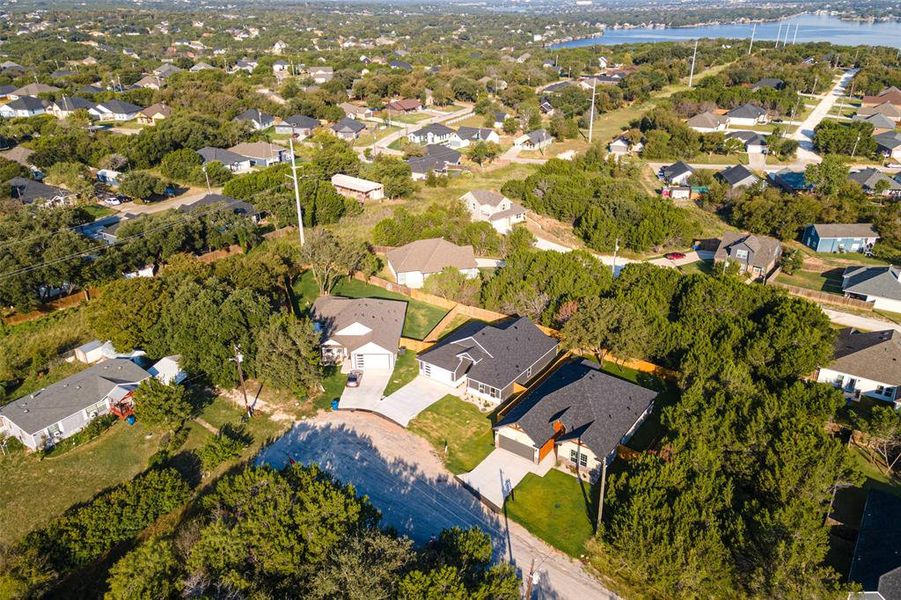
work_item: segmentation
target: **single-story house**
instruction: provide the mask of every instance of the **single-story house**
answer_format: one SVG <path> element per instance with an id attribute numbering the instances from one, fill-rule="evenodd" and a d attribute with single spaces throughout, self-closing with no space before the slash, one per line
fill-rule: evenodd
<path id="1" fill-rule="evenodd" d="M 141 88 L 155 90 L 161 89 L 164 84 L 164 80 L 159 76 L 152 74 L 147 74 L 133 84 L 135 88 Z"/>
<path id="2" fill-rule="evenodd" d="M 661 178 L 667 183 L 671 185 L 684 185 L 695 172 L 688 164 L 683 161 L 677 161 L 677 162 L 667 166 L 662 167 L 659 174 Z"/>
<path id="3" fill-rule="evenodd" d="M 397 60 L 393 60 L 389 62 L 389 67 L 392 69 L 396 69 L 401 70 L 406 72 L 410 72 L 414 69 L 411 64 L 405 61 Z"/>
<path id="4" fill-rule="evenodd" d="M 754 279 L 762 279 L 767 277 L 776 267 L 782 254 L 782 247 L 780 241 L 768 236 L 729 232 L 725 232 L 714 256 L 714 262 L 728 265 L 734 263 L 738 265 L 740 273 L 747 273 Z"/>
<path id="5" fill-rule="evenodd" d="M 494 114 L 494 128 L 499 129 L 503 128 L 505 122 L 507 118 L 511 116 L 504 111 L 495 111 Z"/>
<path id="6" fill-rule="evenodd" d="M 472 246 L 459 246 L 440 238 L 432 238 L 415 241 L 387 252 L 386 256 L 389 269 L 398 284 L 417 289 L 423 287 L 425 279 L 429 276 L 440 272 L 448 267 L 457 269 L 469 279 L 477 278 L 479 273 Z"/>
<path id="7" fill-rule="evenodd" d="M 872 487 L 868 493 L 859 527 L 849 575 L 849 581 L 860 585 L 862 593 L 849 595 L 847 600 L 896 600 L 901 597 L 901 553 L 898 549 L 901 538 L 901 521 L 898 517 L 901 512 L 901 497 Z"/>
<path id="8" fill-rule="evenodd" d="M 514 320 L 494 325 L 478 322 L 471 322 L 452 332 L 426 351 L 418 355 L 419 375 L 455 388 L 464 386 L 466 394 L 496 404 L 504 403 L 516 390 L 516 386 L 523 386 L 540 374 L 557 357 L 558 341 L 544 333 L 525 316 Z"/>
<path id="9" fill-rule="evenodd" d="M 182 383 L 189 375 L 180 367 L 181 359 L 180 355 L 171 355 L 163 358 L 152 365 L 148 370 L 149 374 L 166 385 Z"/>
<path id="10" fill-rule="evenodd" d="M 770 183 L 783 190 L 790 193 L 808 192 L 814 189 L 813 184 L 807 182 L 804 171 L 794 171 L 786 168 L 775 172 L 768 173 L 767 178 Z"/>
<path id="11" fill-rule="evenodd" d="M 862 252 L 870 250 L 880 237 L 871 223 L 856 223 L 854 224 L 811 224 L 806 227 L 802 236 L 802 243 L 817 252 L 837 253 L 852 252 Z"/>
<path id="12" fill-rule="evenodd" d="M 171 108 L 163 103 L 156 103 L 140 111 L 137 117 L 139 123 L 147 125 L 154 125 L 159 121 L 168 118 L 171 114 Z"/>
<path id="13" fill-rule="evenodd" d="M 242 173 L 250 171 L 252 166 L 251 159 L 245 156 L 230 151 L 225 149 L 210 147 L 204 147 L 196 152 L 201 156 L 203 164 L 211 162 L 219 162 L 228 168 L 234 173 Z"/>
<path id="14" fill-rule="evenodd" d="M 451 167 L 455 167 L 459 166 L 462 155 L 457 151 L 441 145 L 433 144 L 425 146 L 425 154 L 420 157 L 410 157 L 406 162 L 411 166 L 411 176 L 413 180 L 423 180 L 427 178 L 429 172 L 446 175 Z"/>
<path id="15" fill-rule="evenodd" d="M 887 102 L 895 105 L 896 106 L 901 106 L 901 90 L 894 86 L 883 89 L 877 96 L 871 96 L 865 95 L 862 99 L 862 106 L 876 106 Z"/>
<path id="16" fill-rule="evenodd" d="M 515 146 L 525 150 L 541 150 L 549 146 L 553 143 L 553 137 L 544 129 L 537 129 L 515 139 L 514 142 Z"/>
<path id="17" fill-rule="evenodd" d="M 318 85 L 326 83 L 332 79 L 334 75 L 334 71 L 333 67 L 321 66 L 317 67 L 313 67 L 309 68 L 309 77 Z"/>
<path id="18" fill-rule="evenodd" d="M 374 117 L 375 111 L 371 108 L 346 102 L 338 105 L 344 111 L 346 116 L 352 119 L 368 119 Z"/>
<path id="19" fill-rule="evenodd" d="M 858 399 L 861 395 L 901 406 L 897 386 L 901 385 L 901 334 L 893 329 L 873 332 L 860 332 L 850 328 L 844 328 L 838 334 L 834 348 L 833 359 L 825 366 L 820 368 L 817 374 L 817 381 L 835 386 L 854 399 Z"/>
<path id="20" fill-rule="evenodd" d="M 263 113 L 258 109 L 249 109 L 236 116 L 233 121 L 247 123 L 255 130 L 263 130 L 273 126 L 275 124 L 275 120 L 273 116 Z"/>
<path id="21" fill-rule="evenodd" d="M 776 78 L 763 78 L 752 85 L 752 91 L 756 91 L 768 88 L 768 89 L 781 90 L 783 89 L 785 85 L 783 80 Z"/>
<path id="22" fill-rule="evenodd" d="M 346 197 L 353 198 L 362 203 L 365 201 L 378 201 L 384 199 L 384 187 L 381 183 L 368 180 L 344 174 L 336 174 L 332 176 L 331 182 L 337 192 Z"/>
<path id="23" fill-rule="evenodd" d="M 95 175 L 96 180 L 100 183 L 112 186 L 118 186 L 120 183 L 120 179 L 122 176 L 122 172 L 111 169 L 98 169 Z"/>
<path id="24" fill-rule="evenodd" d="M 727 118 L 709 111 L 705 111 L 694 116 L 688 119 L 687 126 L 696 131 L 706 133 L 710 132 L 723 131 L 729 123 Z"/>
<path id="25" fill-rule="evenodd" d="M 461 141 L 457 133 L 451 128 L 439 123 L 431 123 L 415 131 L 408 134 L 408 140 L 413 143 L 422 145 L 433 144 L 446 144 L 455 147 L 461 146 Z"/>
<path id="26" fill-rule="evenodd" d="M 84 110 L 90 112 L 91 109 L 95 107 L 95 103 L 86 99 L 79 97 L 74 97 L 64 96 L 50 104 L 49 111 L 58 118 L 64 119 L 69 117 L 79 110 Z"/>
<path id="27" fill-rule="evenodd" d="M 211 70 L 216 68 L 205 62 L 199 62 L 190 67 L 189 71 L 194 73 L 206 70 Z"/>
<path id="28" fill-rule="evenodd" d="M 97 417 L 109 413 L 112 406 L 130 398 L 141 381 L 150 377 L 149 373 L 130 360 L 124 359 L 111 359 L 99 363 L 65 379 L 0 407 L 0 431 L 19 440 L 27 447 L 33 450 L 43 449 L 75 434 Z"/>
<path id="29" fill-rule="evenodd" d="M 901 161 L 901 132 L 892 131 L 872 136 L 877 145 L 877 149 L 885 156 L 895 161 Z"/>
<path id="30" fill-rule="evenodd" d="M 847 267 L 843 273 L 842 291 L 846 297 L 859 299 L 873 304 L 873 308 L 886 310 L 892 312 L 901 312 L 901 267 L 892 266 L 884 267 L 872 267 L 860 266 L 858 267 Z"/>
<path id="31" fill-rule="evenodd" d="M 188 214 L 193 214 L 199 211 L 203 214 L 207 214 L 220 209 L 215 207 L 221 207 L 221 210 L 228 210 L 234 214 L 246 216 L 255 222 L 259 219 L 259 212 L 253 205 L 229 196 L 218 194 L 207 194 L 193 202 L 181 205 L 177 210 L 179 213 Z"/>
<path id="32" fill-rule="evenodd" d="M 421 102 L 417 99 L 399 99 L 387 103 L 386 110 L 405 113 L 416 112 L 422 109 Z"/>
<path id="33" fill-rule="evenodd" d="M 14 200 L 17 200 L 23 204 L 44 203 L 51 205 L 55 205 L 67 203 L 72 195 L 69 191 L 59 187 L 48 185 L 38 181 L 21 177 L 14 177 L 8 181 L 6 185 L 9 186 L 9 197 Z"/>
<path id="34" fill-rule="evenodd" d="M 894 131 L 896 127 L 896 123 L 897 122 L 882 114 L 873 114 L 869 116 L 854 116 L 855 120 L 861 120 L 871 124 L 873 127 L 873 134 L 877 135 L 880 134 Z"/>
<path id="35" fill-rule="evenodd" d="M 635 153 L 639 153 L 643 150 L 643 145 L 640 141 L 634 144 L 622 135 L 608 144 L 608 150 L 614 157 L 618 158 Z"/>
<path id="36" fill-rule="evenodd" d="M 291 153 L 289 149 L 277 144 L 269 142 L 243 142 L 229 148 L 228 151 L 232 152 L 250 159 L 251 165 L 264 167 L 291 160 Z"/>
<path id="37" fill-rule="evenodd" d="M 14 92 L 17 86 L 11 85 L 0 85 L 0 99 L 9 99 L 10 94 Z"/>
<path id="38" fill-rule="evenodd" d="M 610 464 L 615 457 L 618 445 L 627 443 L 651 411 L 657 392 L 640 386 L 601 371 L 596 363 L 584 359 L 567 362 L 512 407 L 494 427 L 495 446 L 523 457 L 537 464 L 552 454 L 555 463 L 568 467 L 581 477 L 594 481 L 601 475 L 602 463 Z"/>
<path id="39" fill-rule="evenodd" d="M 298 139 L 303 139 L 312 135 L 313 130 L 320 126 L 320 122 L 314 118 L 298 114 L 295 114 L 288 117 L 275 126 L 275 133 L 283 135 L 293 135 Z"/>
<path id="40" fill-rule="evenodd" d="M 884 173 L 872 167 L 869 167 L 849 174 L 849 179 L 858 183 L 867 194 L 878 194 L 891 197 L 898 197 L 901 193 L 901 185 L 896 181 Z"/>
<path id="41" fill-rule="evenodd" d="M 362 133 L 367 128 L 364 124 L 354 119 L 348 117 L 344 117 L 332 125 L 331 129 L 335 135 L 341 139 L 348 141 L 352 141 L 358 139 Z"/>
<path id="42" fill-rule="evenodd" d="M 873 106 L 862 106 L 858 111 L 856 116 L 860 118 L 866 118 L 878 115 L 882 116 L 896 123 L 901 120 L 901 108 L 890 102 L 886 102 Z"/>
<path id="43" fill-rule="evenodd" d="M 24 96 L 16 99 L 6 104 L 0 106 L 0 116 L 7 118 L 22 118 L 35 116 L 46 113 L 46 105 L 44 101 L 30 96 Z"/>
<path id="44" fill-rule="evenodd" d="M 500 143 L 500 136 L 493 129 L 487 128 L 480 128 L 463 126 L 458 129 L 457 136 L 459 137 L 461 146 L 465 146 L 479 142 L 487 142 Z"/>
<path id="45" fill-rule="evenodd" d="M 726 116 L 730 125 L 743 126 L 749 126 L 768 122 L 768 115 L 766 110 L 756 105 L 750 103 L 746 103 L 727 112 Z"/>
<path id="46" fill-rule="evenodd" d="M 767 139 L 766 135 L 752 131 L 736 131 L 726 134 L 726 139 L 737 139 L 741 141 L 744 146 L 745 151 L 750 154 L 763 153 L 767 153 Z"/>
<path id="47" fill-rule="evenodd" d="M 743 165 L 738 165 L 728 167 L 717 173 L 716 177 L 733 188 L 739 188 L 753 186 L 759 182 L 760 178 Z"/>
<path id="48" fill-rule="evenodd" d="M 163 63 L 158 67 L 153 70 L 153 74 L 159 77 L 164 79 L 169 77 L 184 70 L 171 63 Z"/>
<path id="49" fill-rule="evenodd" d="M 136 118 L 142 109 L 141 107 L 124 101 L 114 99 L 96 105 L 88 111 L 101 121 L 128 121 Z"/>
<path id="50" fill-rule="evenodd" d="M 460 197 L 474 221 L 488 221 L 496 231 L 502 234 L 506 234 L 510 232 L 515 224 L 525 222 L 526 218 L 525 208 L 517 204 L 502 194 L 488 190 L 473 190 Z"/>
<path id="51" fill-rule="evenodd" d="M 58 87 L 41 83 L 31 83 L 14 90 L 7 96 L 12 100 L 28 96 L 32 97 L 36 97 L 41 94 L 48 94 L 60 91 Z"/>
<path id="52" fill-rule="evenodd" d="M 323 362 L 327 364 L 341 364 L 348 360 L 352 369 L 389 371 L 394 368 L 407 306 L 405 302 L 368 298 L 353 299 L 334 296 L 322 296 L 315 301 L 312 308 L 312 317 L 316 327 L 322 336 L 320 345 Z"/>

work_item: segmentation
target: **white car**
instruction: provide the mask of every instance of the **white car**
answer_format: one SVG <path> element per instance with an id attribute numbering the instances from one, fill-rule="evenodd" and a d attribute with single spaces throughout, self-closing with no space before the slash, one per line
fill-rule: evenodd
<path id="1" fill-rule="evenodd" d="M 111 197 L 106 198 L 102 201 L 107 205 L 112 206 L 117 206 L 121 204 L 121 202 L 117 197 L 113 196 Z"/>

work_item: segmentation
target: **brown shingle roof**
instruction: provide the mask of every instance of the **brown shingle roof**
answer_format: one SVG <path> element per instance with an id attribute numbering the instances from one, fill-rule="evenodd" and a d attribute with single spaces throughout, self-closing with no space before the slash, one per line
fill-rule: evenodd
<path id="1" fill-rule="evenodd" d="M 473 269 L 477 267 L 472 246 L 459 246 L 440 238 L 418 240 L 401 247 L 393 249 L 387 253 L 387 259 L 396 273 L 414 272 L 429 273 L 437 273 L 447 267 L 453 267 L 459 269 Z"/>

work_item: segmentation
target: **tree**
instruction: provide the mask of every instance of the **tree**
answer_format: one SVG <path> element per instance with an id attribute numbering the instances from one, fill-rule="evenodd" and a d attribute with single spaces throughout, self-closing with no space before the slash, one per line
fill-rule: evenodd
<path id="1" fill-rule="evenodd" d="M 430 275 L 425 281 L 424 290 L 428 293 L 443 297 L 465 305 L 477 305 L 479 297 L 481 283 L 479 279 L 468 278 L 455 267 L 446 267 L 441 272 Z"/>
<path id="2" fill-rule="evenodd" d="M 243 426 L 236 427 L 230 424 L 225 424 L 216 435 L 209 439 L 199 451 L 198 454 L 203 471 L 208 473 L 224 462 L 239 457 L 244 447 L 248 446 L 252 441 L 252 437 L 248 434 Z"/>
<path id="3" fill-rule="evenodd" d="M 77 162 L 58 162 L 49 167 L 46 174 L 46 181 L 51 184 L 56 185 L 61 185 L 76 195 L 81 199 L 88 199 L 94 196 L 94 189 L 92 184 L 89 180 L 89 173 L 85 165 Z"/>
<path id="4" fill-rule="evenodd" d="M 849 172 L 849 168 L 844 158 L 836 154 L 831 154 L 824 157 L 820 164 L 813 163 L 808 165 L 805 170 L 805 177 L 806 181 L 814 186 L 818 193 L 829 196 L 834 194 L 843 187 L 848 180 Z"/>
<path id="5" fill-rule="evenodd" d="M 501 149 L 499 145 L 493 142 L 478 141 L 468 149 L 467 154 L 470 159 L 481 167 L 485 163 L 492 163 L 501 153 Z"/>
<path id="6" fill-rule="evenodd" d="M 883 462 L 883 468 L 887 474 L 891 474 L 901 458 L 901 415 L 891 406 L 873 406 L 869 418 L 860 418 L 855 421 L 860 430 L 868 435 L 870 444 L 878 453 Z"/>
<path id="7" fill-rule="evenodd" d="M 384 185 L 385 195 L 390 198 L 406 197 L 412 194 L 416 189 L 416 185 L 412 178 L 412 171 L 410 165 L 400 158 L 382 154 L 377 156 L 373 162 L 362 166 L 360 173 L 362 177 L 378 181 Z"/>
<path id="8" fill-rule="evenodd" d="M 162 195 L 165 191 L 167 186 L 161 179 L 146 171 L 132 171 L 122 176 L 120 183 L 120 192 L 132 198 L 142 200 L 147 200 L 153 197 Z"/>
<path id="9" fill-rule="evenodd" d="M 396 598 L 398 580 L 414 559 L 415 552 L 409 539 L 399 539 L 378 531 L 367 530 L 348 539 L 326 558 L 326 562 L 314 577 L 311 592 L 309 598 L 320 600 L 335 598 L 343 598 L 347 600 L 369 600 L 375 598 Z"/>
<path id="10" fill-rule="evenodd" d="M 135 414 L 140 421 L 150 428 L 163 429 L 172 429 L 177 427 L 191 415 L 193 408 L 186 395 L 185 388 L 178 384 L 172 384 L 166 385 L 154 377 L 150 377 L 141 382 L 134 393 Z"/>
<path id="11" fill-rule="evenodd" d="M 257 358 L 259 379 L 278 389 L 290 390 L 305 397 L 319 384 L 319 337 L 314 330 L 309 320 L 299 320 L 287 314 L 277 314 L 272 317 L 268 325 L 260 334 Z"/>
<path id="12" fill-rule="evenodd" d="M 115 563 L 111 569 L 108 581 L 109 590 L 104 597 L 107 600 L 151 600 L 175 598 L 179 596 L 177 585 L 181 569 L 179 559 L 176 555 L 172 542 L 166 539 L 156 538 L 142 544 Z"/>
<path id="13" fill-rule="evenodd" d="M 360 267 L 367 253 L 365 249 L 358 243 L 339 239 L 326 230 L 317 228 L 307 234 L 306 241 L 300 252 L 300 260 L 302 264 L 308 264 L 321 293 L 326 294 L 330 293 L 334 286 L 341 277 L 347 276 Z"/>
<path id="14" fill-rule="evenodd" d="M 515 117 L 510 116 L 505 119 L 503 123 L 503 130 L 505 134 L 511 135 L 517 132 L 519 128 L 519 124 Z"/>
<path id="15" fill-rule="evenodd" d="M 163 308 L 163 282 L 156 278 L 117 279 L 104 287 L 102 293 L 88 304 L 86 313 L 89 325 L 99 338 L 111 340 L 116 349 L 127 352 L 136 349 L 144 348 L 150 343 L 152 335 L 151 330 L 159 321 Z"/>
<path id="16" fill-rule="evenodd" d="M 170 179 L 185 183 L 193 182 L 193 171 L 196 167 L 200 167 L 202 163 L 202 158 L 197 152 L 189 148 L 184 148 L 167 153 L 162 159 L 160 166 L 160 171 L 162 175 Z"/>

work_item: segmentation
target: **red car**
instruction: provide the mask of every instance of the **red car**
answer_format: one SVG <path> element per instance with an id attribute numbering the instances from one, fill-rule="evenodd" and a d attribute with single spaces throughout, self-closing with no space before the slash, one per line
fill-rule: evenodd
<path id="1" fill-rule="evenodd" d="M 665 254 L 664 257 L 669 260 L 678 260 L 686 258 L 685 254 L 681 252 L 672 252 Z"/>

